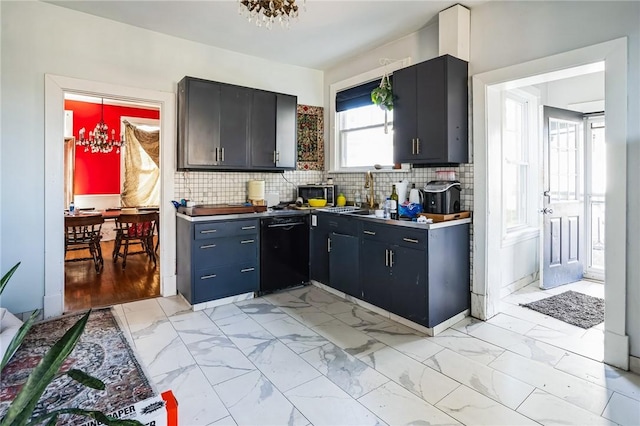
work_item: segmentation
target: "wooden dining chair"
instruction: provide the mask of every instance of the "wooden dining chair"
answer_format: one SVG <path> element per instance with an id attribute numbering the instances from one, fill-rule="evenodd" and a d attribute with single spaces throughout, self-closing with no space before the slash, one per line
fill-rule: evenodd
<path id="1" fill-rule="evenodd" d="M 104 219 L 99 213 L 95 215 L 69 215 L 65 216 L 65 261 L 70 262 L 74 261 L 93 260 L 96 272 L 101 273 L 104 263 L 102 255 L 100 240 L 101 240 L 101 229 Z M 67 252 L 78 250 L 89 250 L 89 257 L 74 257 L 66 259 Z"/>
<path id="2" fill-rule="evenodd" d="M 147 254 L 156 266 L 157 262 L 153 241 L 154 233 L 158 219 L 158 213 L 154 212 L 143 212 L 132 214 L 122 214 L 115 219 L 116 231 L 114 250 L 112 256 L 115 264 L 120 256 L 123 259 L 122 266 L 125 270 L 126 264 L 127 256 L 137 254 Z M 141 250 L 133 252 L 129 252 L 129 246 L 133 244 L 140 244 Z M 122 254 L 121 247 L 124 247 Z"/>

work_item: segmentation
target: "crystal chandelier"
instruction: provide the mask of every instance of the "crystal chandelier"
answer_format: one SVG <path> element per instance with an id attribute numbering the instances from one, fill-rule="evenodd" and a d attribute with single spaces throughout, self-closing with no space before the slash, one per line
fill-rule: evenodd
<path id="1" fill-rule="evenodd" d="M 264 25 L 270 30 L 275 22 L 279 22 L 282 27 L 288 28 L 291 21 L 298 18 L 298 12 L 299 8 L 296 4 L 296 0 L 239 0 L 239 13 L 247 17 L 249 22 L 255 21 L 256 25 L 260 27 Z M 306 1 L 307 0 L 302 0 L 303 8 Z"/>
<path id="2" fill-rule="evenodd" d="M 91 153 L 107 153 L 112 152 L 115 147 L 116 153 L 120 153 L 120 147 L 124 145 L 124 141 L 121 133 L 120 140 L 115 139 L 115 130 L 111 129 L 111 138 L 109 138 L 108 126 L 104 123 L 104 101 L 101 97 L 101 117 L 100 122 L 96 124 L 93 132 L 90 131 L 86 140 L 85 137 L 85 129 L 84 127 L 79 130 L 79 138 L 76 142 L 76 145 L 80 146 L 84 146 L 84 152 L 91 150 Z"/>

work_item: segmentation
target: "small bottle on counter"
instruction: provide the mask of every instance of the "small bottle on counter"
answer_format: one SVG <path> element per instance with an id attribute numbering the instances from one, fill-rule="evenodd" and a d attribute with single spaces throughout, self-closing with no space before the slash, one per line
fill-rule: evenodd
<path id="1" fill-rule="evenodd" d="M 390 199 L 390 218 L 394 220 L 398 220 L 398 197 L 399 199 L 396 189 L 396 185 L 392 185 L 392 191 Z"/>
<path id="2" fill-rule="evenodd" d="M 69 207 L 69 214 L 74 215 L 75 213 L 75 205 L 73 201 L 71 201 Z"/>
<path id="3" fill-rule="evenodd" d="M 356 191 L 355 195 L 354 196 L 354 203 L 355 207 L 360 208 L 362 204 L 362 200 L 359 192 Z"/>
<path id="4" fill-rule="evenodd" d="M 386 219 L 389 219 L 390 217 L 390 209 L 391 201 L 389 197 L 387 197 L 383 204 L 384 210 L 384 216 L 382 216 Z"/>

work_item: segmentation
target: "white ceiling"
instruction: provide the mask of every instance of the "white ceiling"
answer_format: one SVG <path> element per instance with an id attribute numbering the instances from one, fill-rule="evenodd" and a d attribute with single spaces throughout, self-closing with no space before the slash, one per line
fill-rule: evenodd
<path id="1" fill-rule="evenodd" d="M 348 58 L 405 36 L 429 24 L 437 22 L 437 13 L 459 2 L 435 0 L 307 0 L 305 8 L 301 8 L 298 21 L 292 23 L 288 30 L 276 25 L 272 30 L 250 23 L 238 13 L 238 0 L 209 0 L 191 1 L 185 0 L 151 1 L 147 0 L 109 1 L 45 0 L 49 3 L 181 38 L 278 62 L 316 69 L 325 70 Z M 467 7 L 484 2 L 473 0 L 462 3 Z"/>

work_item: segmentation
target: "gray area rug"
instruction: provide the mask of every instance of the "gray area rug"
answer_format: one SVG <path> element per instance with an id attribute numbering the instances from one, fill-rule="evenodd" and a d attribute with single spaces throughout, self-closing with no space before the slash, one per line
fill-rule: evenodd
<path id="1" fill-rule="evenodd" d="M 604 308 L 605 304 L 603 299 L 587 295 L 573 291 L 566 291 L 566 292 L 533 302 L 520 305 L 573 325 L 586 329 L 601 323 L 604 321 Z"/>

